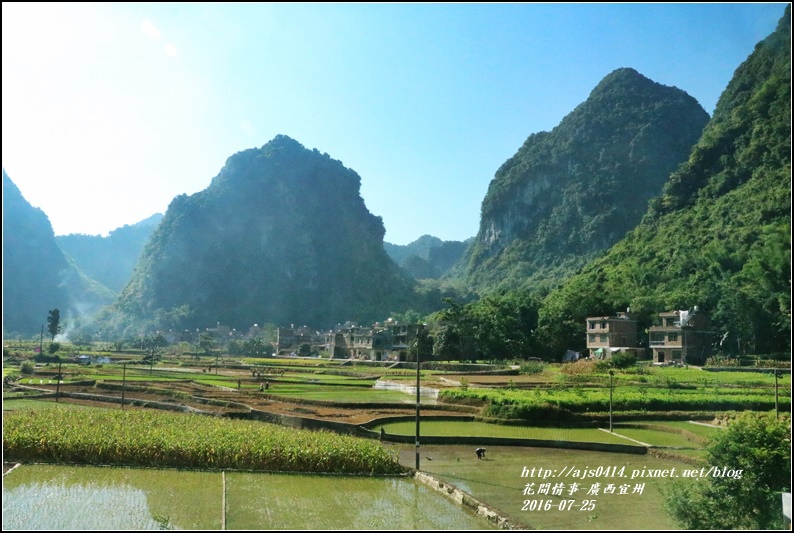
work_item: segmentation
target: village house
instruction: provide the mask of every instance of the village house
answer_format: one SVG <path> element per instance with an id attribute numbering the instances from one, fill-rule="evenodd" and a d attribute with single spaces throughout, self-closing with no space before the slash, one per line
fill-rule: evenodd
<path id="1" fill-rule="evenodd" d="M 638 346 L 637 327 L 637 320 L 630 316 L 630 308 L 624 312 L 620 312 L 615 316 L 599 316 L 586 318 L 587 338 L 587 347 L 590 357 L 597 359 L 606 359 L 619 352 L 634 354 L 639 359 L 645 359 L 645 350 Z"/>
<path id="2" fill-rule="evenodd" d="M 699 311 L 697 305 L 693 309 L 664 312 L 659 314 L 661 325 L 653 326 L 648 330 L 653 362 L 659 364 L 673 363 L 702 364 L 711 354 L 712 339 L 711 322 L 709 316 Z"/>
<path id="3" fill-rule="evenodd" d="M 376 361 L 407 361 L 409 357 L 408 353 L 410 345 L 416 337 L 421 326 L 417 324 L 401 324 L 396 321 L 389 320 L 384 324 L 377 323 L 370 327 L 346 325 L 326 334 L 326 348 L 331 358 L 354 359 L 360 359 Z"/>
<path id="4" fill-rule="evenodd" d="M 293 323 L 289 328 L 277 327 L 277 352 L 293 349 L 297 351 L 302 344 L 307 343 L 313 346 L 318 343 L 317 339 L 319 334 L 307 326 L 304 326 L 296 328 Z"/>

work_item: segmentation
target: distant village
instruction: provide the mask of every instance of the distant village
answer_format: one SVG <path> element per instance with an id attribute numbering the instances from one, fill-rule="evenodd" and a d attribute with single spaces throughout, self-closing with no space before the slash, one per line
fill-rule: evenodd
<path id="1" fill-rule="evenodd" d="M 693 360 L 704 360 L 711 355 L 713 336 L 710 317 L 695 307 L 689 310 L 676 310 L 659 313 L 659 324 L 646 329 L 648 346 L 641 345 L 637 322 L 628 309 L 613 316 L 588 316 L 582 329 L 586 334 L 586 352 L 568 351 L 562 356 L 562 362 L 571 362 L 582 358 L 607 359 L 619 353 L 631 354 L 641 361 L 650 361 L 656 364 L 680 364 Z M 273 355 L 318 355 L 321 351 L 329 358 L 377 361 L 408 362 L 416 360 L 409 349 L 424 325 L 403 323 L 390 319 L 367 327 L 350 323 L 340 324 L 333 331 L 320 332 L 306 326 L 279 327 Z M 214 339 L 243 340 L 261 337 L 264 331 L 255 323 L 246 333 L 218 324 L 213 328 L 207 328 L 204 332 L 212 335 Z M 176 343 L 185 338 L 170 332 L 163 335 L 168 343 Z"/>

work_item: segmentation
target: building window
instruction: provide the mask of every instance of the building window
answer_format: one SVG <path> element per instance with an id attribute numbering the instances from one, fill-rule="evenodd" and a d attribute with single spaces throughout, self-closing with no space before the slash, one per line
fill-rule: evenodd
<path id="1" fill-rule="evenodd" d="M 589 324 L 589 328 L 591 329 L 595 329 L 596 325 L 595 322 L 590 322 Z"/>
<path id="2" fill-rule="evenodd" d="M 675 318 L 666 318 L 665 320 L 666 324 L 665 325 L 669 327 L 674 326 L 676 321 Z"/>
<path id="3" fill-rule="evenodd" d="M 600 342 L 604 343 L 608 342 L 608 335 L 604 334 L 601 334 L 600 337 Z"/>
<path id="4" fill-rule="evenodd" d="M 596 335 L 594 334 L 589 334 L 588 339 L 590 343 L 595 343 L 596 341 Z"/>
<path id="5" fill-rule="evenodd" d="M 678 333 L 676 332 L 669 332 L 668 335 L 668 342 L 677 342 L 678 340 Z"/>
<path id="6" fill-rule="evenodd" d="M 607 325 L 606 322 L 601 322 L 601 329 L 606 329 Z"/>

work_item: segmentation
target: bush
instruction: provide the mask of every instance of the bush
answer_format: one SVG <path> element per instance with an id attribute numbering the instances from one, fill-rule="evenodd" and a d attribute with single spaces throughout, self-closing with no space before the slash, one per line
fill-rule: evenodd
<path id="1" fill-rule="evenodd" d="M 610 359 L 612 367 L 618 369 L 625 369 L 634 366 L 637 362 L 636 355 L 632 353 L 617 352 Z"/>
<path id="2" fill-rule="evenodd" d="M 34 369 L 34 365 L 31 361 L 26 361 L 21 364 L 20 371 L 22 374 L 29 375 L 33 373 Z"/>
<path id="3" fill-rule="evenodd" d="M 552 404 L 545 403 L 541 404 L 490 404 L 483 411 L 483 417 L 511 420 L 522 420 L 538 426 L 554 426 L 563 423 L 575 421 L 576 417 L 573 413 Z"/>
<path id="4" fill-rule="evenodd" d="M 541 361 L 528 361 L 521 363 L 519 372 L 519 374 L 530 375 L 542 373 L 545 368 L 545 364 Z"/>
<path id="5" fill-rule="evenodd" d="M 788 416 L 777 418 L 771 414 L 746 412 L 728 422 L 726 430 L 718 432 L 707 446 L 709 470 L 728 471 L 727 475 L 707 476 L 701 479 L 678 479 L 665 492 L 665 508 L 684 529 L 750 529 L 755 530 L 782 529 L 781 492 L 789 492 L 791 488 L 791 421 Z"/>

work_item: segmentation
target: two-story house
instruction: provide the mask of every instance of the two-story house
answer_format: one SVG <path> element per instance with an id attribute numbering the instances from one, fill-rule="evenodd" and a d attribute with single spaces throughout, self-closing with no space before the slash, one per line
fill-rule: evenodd
<path id="1" fill-rule="evenodd" d="M 601 359 L 608 358 L 618 352 L 632 353 L 639 359 L 644 358 L 644 349 L 638 346 L 637 331 L 637 320 L 631 317 L 629 308 L 624 312 L 620 312 L 615 316 L 586 317 L 587 341 L 587 347 L 590 357 Z"/>
<path id="2" fill-rule="evenodd" d="M 407 361 L 409 357 L 408 353 L 410 345 L 416 337 L 421 326 L 417 324 L 401 324 L 391 320 L 384 325 L 377 323 L 372 327 L 367 327 L 348 325 L 336 329 L 326 335 L 326 349 L 332 358 L 357 359 L 363 359 L 377 361 Z"/>
<path id="3" fill-rule="evenodd" d="M 301 344 L 308 343 L 313 345 L 318 343 L 318 334 L 305 325 L 297 328 L 293 324 L 289 328 L 277 327 L 277 351 L 292 349 L 297 350 Z"/>
<path id="4" fill-rule="evenodd" d="M 693 309 L 664 312 L 659 314 L 661 325 L 653 326 L 648 330 L 653 362 L 659 364 L 672 363 L 703 364 L 711 352 L 713 335 L 710 318 L 695 306 Z"/>

